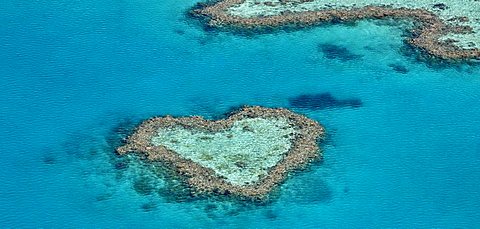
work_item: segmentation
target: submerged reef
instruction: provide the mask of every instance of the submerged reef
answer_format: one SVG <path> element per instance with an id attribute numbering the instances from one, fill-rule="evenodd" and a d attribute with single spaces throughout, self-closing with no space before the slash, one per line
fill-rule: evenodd
<path id="1" fill-rule="evenodd" d="M 214 2 L 197 4 L 189 13 L 195 17 L 202 18 L 208 26 L 218 28 L 227 27 L 250 30 L 268 30 L 281 27 L 295 27 L 299 28 L 324 23 L 350 22 L 363 19 L 378 19 L 391 18 L 403 20 L 412 20 L 414 25 L 406 42 L 420 50 L 429 57 L 447 60 L 465 60 L 480 59 L 480 4 L 477 0 L 459 1 L 453 1 L 446 4 L 425 0 L 388 2 L 376 0 L 352 0 L 336 1 L 314 0 L 222 0 Z"/>
<path id="2" fill-rule="evenodd" d="M 355 54 L 351 52 L 345 47 L 337 45 L 331 44 L 319 44 L 318 46 L 318 50 L 322 52 L 326 59 L 337 59 L 343 62 L 354 60 L 362 58 L 362 56 L 360 55 Z"/>
<path id="3" fill-rule="evenodd" d="M 324 137 L 324 128 L 315 121 L 285 109 L 256 107 L 244 107 L 230 114 L 227 118 L 219 120 L 206 120 L 202 117 L 198 116 L 174 118 L 170 116 L 150 118 L 139 125 L 134 132 L 126 140 L 126 144 L 117 148 L 117 153 L 123 155 L 134 152 L 142 156 L 146 161 L 160 164 L 175 172 L 191 189 L 191 195 L 210 193 L 235 196 L 244 198 L 259 199 L 264 199 L 270 191 L 284 180 L 289 172 L 303 167 L 322 156 L 317 142 Z M 137 186 L 143 189 L 145 181 Z"/>
<path id="4" fill-rule="evenodd" d="M 399 64 L 389 64 L 388 66 L 394 71 L 401 74 L 406 74 L 410 71 L 403 65 Z"/>
<path id="5" fill-rule="evenodd" d="M 295 97 L 289 99 L 289 103 L 291 107 L 305 109 L 315 110 L 319 110 L 333 108 L 351 107 L 354 108 L 361 107 L 363 104 L 361 100 L 356 98 L 352 99 L 338 99 L 334 97 L 329 93 L 322 93 L 318 94 L 306 94 Z"/>

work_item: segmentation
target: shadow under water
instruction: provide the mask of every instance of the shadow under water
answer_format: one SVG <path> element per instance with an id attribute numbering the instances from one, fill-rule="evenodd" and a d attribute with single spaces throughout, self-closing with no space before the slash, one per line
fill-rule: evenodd
<path id="1" fill-rule="evenodd" d="M 338 99 L 334 97 L 329 93 L 310 94 L 306 94 L 291 98 L 289 98 L 289 105 L 294 108 L 308 109 L 313 110 L 319 110 L 333 108 L 339 108 L 348 107 L 357 108 L 362 106 L 363 102 L 359 99 L 355 98 L 351 99 Z"/>
<path id="2" fill-rule="evenodd" d="M 401 74 L 406 74 L 410 71 L 403 65 L 399 64 L 389 64 L 388 66 L 394 71 Z"/>
<path id="3" fill-rule="evenodd" d="M 344 62 L 361 59 L 364 56 L 356 54 L 355 54 L 350 51 L 346 47 L 332 44 L 323 43 L 318 45 L 318 51 L 323 53 L 324 57 L 328 59 L 337 59 L 343 62 Z"/>

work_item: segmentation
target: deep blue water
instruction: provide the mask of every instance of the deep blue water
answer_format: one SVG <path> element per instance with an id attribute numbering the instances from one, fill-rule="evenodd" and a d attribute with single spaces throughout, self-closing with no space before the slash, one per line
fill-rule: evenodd
<path id="1" fill-rule="evenodd" d="M 183 13 L 197 1 L 121 1 L 21 1 L 5 0 L 0 5 L 0 151 L 0 224 L 2 228 L 35 227 L 59 228 L 66 227 L 144 228 L 253 227 L 269 228 L 316 227 L 344 228 L 349 227 L 405 227 L 480 228 L 480 67 L 467 65 L 432 68 L 401 52 L 403 28 L 378 22 L 360 22 L 356 26 L 334 25 L 293 32 L 283 32 L 246 37 L 222 32 L 207 32 Z M 130 120 L 135 122 L 153 115 L 203 115 L 212 119 L 241 104 L 291 108 L 324 124 L 330 134 L 323 146 L 325 152 L 323 162 L 293 176 L 281 187 L 279 197 L 265 206 L 243 205 L 206 199 L 190 202 L 171 201 L 168 196 L 175 193 L 143 195 L 133 189 L 138 177 L 153 177 L 141 164 L 130 161 L 126 169 L 114 167 L 117 162 L 112 150 L 116 142 L 113 129 Z M 359 100 L 362 106 L 329 106 L 325 109 L 309 109 L 305 107 L 290 107 L 291 98 L 327 93 L 340 101 Z M 162 186 L 161 180 L 150 180 L 155 187 Z"/>

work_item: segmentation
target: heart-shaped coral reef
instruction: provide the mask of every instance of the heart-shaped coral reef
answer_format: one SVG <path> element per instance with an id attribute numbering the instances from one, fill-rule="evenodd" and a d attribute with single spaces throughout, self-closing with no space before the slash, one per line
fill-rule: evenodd
<path id="1" fill-rule="evenodd" d="M 258 107 L 244 107 L 223 120 L 206 120 L 199 116 L 175 118 L 170 116 L 162 117 L 154 117 L 143 122 L 127 140 L 127 144 L 117 149 L 118 154 L 133 152 L 145 155 L 148 161 L 159 161 L 168 166 L 175 171 L 197 192 L 211 192 L 257 198 L 262 198 L 274 187 L 283 181 L 288 172 L 303 166 L 321 155 L 317 142 L 324 134 L 324 129 L 315 121 L 285 109 L 277 109 Z"/>

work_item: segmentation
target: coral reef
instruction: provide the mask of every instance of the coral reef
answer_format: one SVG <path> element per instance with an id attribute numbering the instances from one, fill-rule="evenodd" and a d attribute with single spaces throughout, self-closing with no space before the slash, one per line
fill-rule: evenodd
<path id="1" fill-rule="evenodd" d="M 324 128 L 315 121 L 285 109 L 256 107 L 244 107 L 221 120 L 206 120 L 199 116 L 174 118 L 170 116 L 162 117 L 156 117 L 146 120 L 137 127 L 133 134 L 128 137 L 125 144 L 117 149 L 117 153 L 121 155 L 133 152 L 142 155 L 147 161 L 157 162 L 171 169 L 191 187 L 192 195 L 207 193 L 212 193 L 257 199 L 264 199 L 271 190 L 285 179 L 289 171 L 301 168 L 310 162 L 320 158 L 321 154 L 317 142 L 324 137 Z M 140 188 L 144 187 L 143 182 Z"/>
<path id="2" fill-rule="evenodd" d="M 199 4 L 190 11 L 192 16 L 203 18 L 209 27 L 229 27 L 252 30 L 267 29 L 289 26 L 299 27 L 312 26 L 324 22 L 345 22 L 366 19 L 378 19 L 389 18 L 413 20 L 415 24 L 407 43 L 417 48 L 430 57 L 448 60 L 463 60 L 480 59 L 480 49 L 476 47 L 466 48 L 455 44 L 458 34 L 475 34 L 471 26 L 461 24 L 469 20 L 462 15 L 446 20 L 440 17 L 435 11 L 446 11 L 447 5 L 435 5 L 432 10 L 421 8 L 395 7 L 386 5 L 368 5 L 361 7 L 340 7 L 330 6 L 313 10 L 294 11 L 292 7 L 311 1 L 278 1 L 272 2 L 240 0 L 224 0 L 207 4 Z M 237 14 L 231 11 L 236 7 L 243 6 L 248 9 L 254 8 L 258 5 L 262 5 L 265 12 L 259 13 L 255 12 L 250 15 L 241 15 L 247 11 L 246 9 Z M 277 10 L 278 6 L 284 6 L 283 10 Z M 455 38 L 444 39 L 446 35 Z"/>

